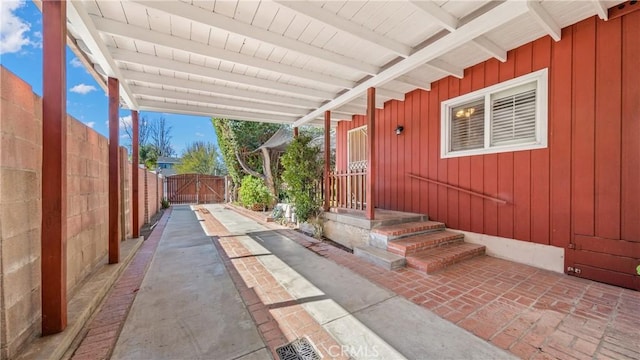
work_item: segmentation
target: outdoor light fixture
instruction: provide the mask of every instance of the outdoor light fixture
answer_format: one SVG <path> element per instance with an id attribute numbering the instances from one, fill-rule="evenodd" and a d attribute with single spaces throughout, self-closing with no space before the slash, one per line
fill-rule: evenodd
<path id="1" fill-rule="evenodd" d="M 395 131 L 396 135 L 399 135 L 403 132 L 404 128 L 404 127 L 399 125 L 399 126 L 396 127 Z"/>

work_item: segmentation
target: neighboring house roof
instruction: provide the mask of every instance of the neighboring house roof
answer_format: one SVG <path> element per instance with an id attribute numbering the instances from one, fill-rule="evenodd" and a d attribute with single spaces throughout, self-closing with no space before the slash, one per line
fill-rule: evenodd
<path id="1" fill-rule="evenodd" d="M 159 164 L 163 163 L 176 164 L 180 162 L 181 160 L 181 158 L 172 157 L 168 157 L 160 156 L 162 157 L 158 157 L 157 162 Z"/>

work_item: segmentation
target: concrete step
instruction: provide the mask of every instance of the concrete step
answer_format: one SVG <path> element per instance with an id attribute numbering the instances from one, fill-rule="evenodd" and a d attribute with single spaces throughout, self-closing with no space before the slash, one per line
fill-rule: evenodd
<path id="1" fill-rule="evenodd" d="M 462 243 L 464 238 L 464 234 L 459 233 L 447 230 L 441 231 L 420 234 L 391 241 L 387 245 L 387 251 L 388 251 L 401 256 L 408 256 L 419 251 L 437 247 L 453 243 Z"/>
<path id="2" fill-rule="evenodd" d="M 419 234 L 427 233 L 437 231 L 445 230 L 445 224 L 443 223 L 431 221 L 413 221 L 404 223 L 382 226 L 372 229 L 370 233 L 371 245 L 384 249 L 386 248 L 388 243 L 393 240 Z"/>
<path id="3" fill-rule="evenodd" d="M 354 248 L 354 255 L 355 255 L 373 264 L 389 270 L 403 267 L 405 264 L 405 258 L 403 257 L 372 246 L 365 245 L 363 246 L 359 246 Z"/>
<path id="4" fill-rule="evenodd" d="M 406 263 L 408 267 L 415 268 L 428 273 L 432 273 L 443 269 L 454 264 L 477 256 L 484 255 L 485 251 L 485 246 L 481 245 L 461 242 L 450 244 L 434 248 L 423 250 L 406 257 Z"/>

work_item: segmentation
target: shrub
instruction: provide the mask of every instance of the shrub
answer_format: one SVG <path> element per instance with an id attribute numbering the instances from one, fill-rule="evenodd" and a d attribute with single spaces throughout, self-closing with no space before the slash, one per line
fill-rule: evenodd
<path id="1" fill-rule="evenodd" d="M 321 206 L 321 197 L 316 194 L 316 185 L 322 176 L 323 163 L 319 160 L 320 148 L 313 146 L 309 146 L 312 137 L 300 135 L 291 142 L 287 148 L 281 159 L 284 170 L 282 174 L 282 178 L 286 185 L 285 191 L 293 203 L 296 217 L 299 222 L 304 222 L 313 217 L 319 214 Z"/>
<path id="2" fill-rule="evenodd" d="M 271 201 L 271 195 L 263 180 L 252 176 L 247 175 L 242 180 L 239 195 L 241 204 L 245 207 L 254 209 L 258 208 L 265 209 Z"/>
<path id="3" fill-rule="evenodd" d="M 170 204 L 167 198 L 163 198 L 161 201 L 161 205 L 162 209 L 166 209 L 170 207 Z"/>

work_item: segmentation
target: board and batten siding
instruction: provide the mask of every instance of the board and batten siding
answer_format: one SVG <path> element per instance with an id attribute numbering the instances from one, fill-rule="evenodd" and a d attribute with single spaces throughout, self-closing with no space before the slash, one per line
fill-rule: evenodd
<path id="1" fill-rule="evenodd" d="M 428 214 L 432 220 L 440 221 L 452 228 L 567 248 L 575 235 L 625 240 L 636 243 L 630 248 L 636 250 L 640 238 L 640 77 L 640 10 L 606 22 L 593 17 L 563 29 L 561 41 L 555 42 L 547 36 L 508 52 L 508 59 L 505 63 L 492 59 L 466 69 L 462 79 L 447 77 L 431 84 L 431 91 L 416 90 L 407 94 L 404 101 L 392 100 L 376 111 L 376 152 L 378 159 L 375 196 L 377 208 Z M 549 100 L 548 147 L 544 149 L 440 159 L 440 106 L 442 101 L 545 68 L 549 68 Z M 338 123 L 337 142 L 337 169 L 346 171 L 347 130 L 365 125 L 365 115 Z M 509 201 L 509 205 L 503 205 L 441 186 L 409 178 L 410 173 Z M 405 128 L 400 136 L 394 130 L 399 124 Z"/>

